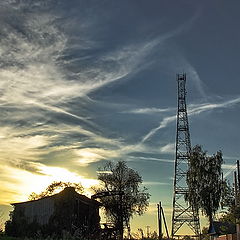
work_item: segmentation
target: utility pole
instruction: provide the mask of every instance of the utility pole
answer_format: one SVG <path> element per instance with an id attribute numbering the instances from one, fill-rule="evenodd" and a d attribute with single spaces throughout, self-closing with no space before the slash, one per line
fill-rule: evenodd
<path id="1" fill-rule="evenodd" d="M 239 193 L 240 191 L 240 171 L 239 160 L 237 160 L 237 176 L 238 188 Z"/>
<path id="2" fill-rule="evenodd" d="M 240 184 L 240 180 L 239 182 L 240 177 L 239 160 L 237 160 L 237 174 L 235 170 L 234 172 L 234 181 L 235 197 L 235 206 L 238 207 L 239 207 L 239 200 Z M 237 236 L 237 240 L 240 240 L 240 219 L 238 218 L 236 218 L 236 226 Z"/>
<path id="3" fill-rule="evenodd" d="M 237 198 L 238 193 L 238 189 L 237 178 L 237 174 L 235 170 L 234 173 L 234 185 L 235 199 L 235 204 L 237 207 L 238 201 L 238 196 Z"/>
<path id="4" fill-rule="evenodd" d="M 120 200 L 120 208 L 119 215 L 120 219 L 119 228 L 119 234 L 120 232 L 119 240 L 123 240 L 124 227 L 123 226 L 123 200 L 122 196 L 123 198 L 122 193 L 120 196 L 119 194 Z"/>
<path id="5" fill-rule="evenodd" d="M 143 240 L 144 238 L 143 229 L 139 228 L 138 227 L 138 231 L 139 231 L 141 235 L 141 239 Z"/>
<path id="6" fill-rule="evenodd" d="M 187 225 L 192 231 L 194 236 L 200 238 L 200 229 L 199 216 L 196 210 L 189 206 L 185 201 L 185 197 L 189 190 L 187 185 L 186 178 L 188 167 L 191 148 L 190 136 L 188 120 L 186 100 L 186 87 L 185 89 L 186 81 L 186 74 L 177 74 L 178 92 L 178 101 L 177 120 L 176 143 L 175 168 L 174 166 L 174 178 L 173 201 L 172 228 L 172 239 L 179 236 L 178 232 L 182 227 L 183 225 Z"/>
<path id="7" fill-rule="evenodd" d="M 159 231 L 158 236 L 159 240 L 162 240 L 162 208 L 161 203 L 160 201 L 158 205 L 157 203 L 158 211 L 158 231 L 159 229 L 158 233 Z"/>
<path id="8" fill-rule="evenodd" d="M 150 226 L 146 226 L 147 230 L 147 238 L 151 237 L 150 236 Z"/>
<path id="9" fill-rule="evenodd" d="M 170 240 L 170 239 L 169 235 L 166 221 L 164 211 L 161 203 L 160 201 L 158 205 L 157 203 L 158 213 L 158 227 L 159 233 L 158 237 L 159 235 L 159 240 L 162 240 L 163 236 L 162 225 L 162 218 L 164 223 L 166 233 L 168 238 L 168 240 Z"/>

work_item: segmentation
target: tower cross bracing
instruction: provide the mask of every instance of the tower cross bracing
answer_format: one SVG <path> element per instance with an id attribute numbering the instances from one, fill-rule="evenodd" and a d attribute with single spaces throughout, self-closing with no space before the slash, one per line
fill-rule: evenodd
<path id="1" fill-rule="evenodd" d="M 187 111 L 186 98 L 186 74 L 177 74 L 178 92 L 178 101 L 177 120 L 176 143 L 176 151 L 174 173 L 174 181 L 173 204 L 172 227 L 172 238 L 179 236 L 180 229 L 185 225 L 191 230 L 193 236 L 200 237 L 200 226 L 198 213 L 194 209 L 189 206 L 185 200 L 185 196 L 188 192 L 188 187 L 186 182 L 186 178 L 188 169 L 189 159 L 191 147 L 189 128 Z"/>

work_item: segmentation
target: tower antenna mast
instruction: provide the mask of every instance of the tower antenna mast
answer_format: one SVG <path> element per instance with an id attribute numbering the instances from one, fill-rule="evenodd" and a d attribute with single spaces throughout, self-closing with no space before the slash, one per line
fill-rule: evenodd
<path id="1" fill-rule="evenodd" d="M 188 120 L 187 112 L 186 97 L 186 74 L 185 73 L 181 74 L 177 74 L 178 92 L 178 102 L 177 119 L 176 142 L 176 151 L 174 173 L 174 181 L 173 204 L 172 227 L 172 238 L 182 236 L 177 233 L 181 231 L 179 230 L 185 225 L 193 232 L 192 236 L 199 238 L 200 234 L 200 228 L 199 217 L 198 212 L 188 205 L 186 201 L 185 202 L 185 197 L 189 190 L 187 185 L 186 178 L 188 167 L 191 148 L 190 136 Z"/>

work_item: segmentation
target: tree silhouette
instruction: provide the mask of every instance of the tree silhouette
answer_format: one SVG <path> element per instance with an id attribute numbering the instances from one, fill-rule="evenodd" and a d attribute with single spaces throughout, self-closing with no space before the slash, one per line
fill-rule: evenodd
<path id="1" fill-rule="evenodd" d="M 74 187 L 77 192 L 79 193 L 83 193 L 83 186 L 79 183 L 64 182 L 58 181 L 60 182 L 54 182 L 49 185 L 46 189 L 39 194 L 38 194 L 34 192 L 31 193 L 28 198 L 30 200 L 35 200 L 40 199 L 44 197 L 50 196 L 57 193 L 67 187 Z"/>
<path id="2" fill-rule="evenodd" d="M 120 239 L 122 239 L 123 235 L 123 227 L 129 227 L 130 218 L 135 214 L 142 215 L 147 209 L 149 202 L 150 193 L 145 192 L 148 190 L 145 187 L 141 188 L 142 178 L 138 172 L 128 167 L 125 161 L 119 161 L 115 164 L 112 162 L 108 162 L 104 167 L 100 169 L 98 177 L 101 183 L 100 187 L 94 189 L 96 193 L 107 192 L 119 192 L 124 194 L 113 195 L 102 197 L 99 200 L 102 204 L 105 210 L 106 215 L 107 219 L 111 221 L 119 231 Z"/>
<path id="3" fill-rule="evenodd" d="M 189 168 L 187 174 L 187 182 L 189 190 L 188 194 L 186 196 L 186 200 L 189 202 L 190 206 L 194 208 L 198 211 L 201 209 L 204 215 L 208 217 L 210 224 L 212 223 L 213 217 L 220 206 L 220 202 L 223 196 L 223 188 L 222 171 L 221 167 L 223 162 L 221 150 L 212 156 L 207 156 L 207 152 L 202 150 L 201 145 L 197 145 L 192 149 L 189 161 Z"/>

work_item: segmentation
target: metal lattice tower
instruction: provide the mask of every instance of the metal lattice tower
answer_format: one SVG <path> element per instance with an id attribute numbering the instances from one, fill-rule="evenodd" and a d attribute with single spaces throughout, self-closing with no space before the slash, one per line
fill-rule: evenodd
<path id="1" fill-rule="evenodd" d="M 174 183 L 173 204 L 172 227 L 172 237 L 182 236 L 176 233 L 185 225 L 193 232 L 192 236 L 199 237 L 200 235 L 200 230 L 199 217 L 197 212 L 189 206 L 185 200 L 185 196 L 188 191 L 188 187 L 186 181 L 186 176 L 188 168 L 188 164 L 191 147 L 189 128 L 187 112 L 186 99 L 186 90 L 185 86 L 186 82 L 186 74 L 177 74 L 178 90 L 178 102 L 177 121 L 176 144 L 176 153 L 174 175 Z"/>

